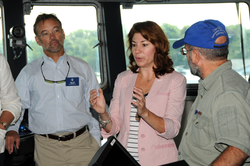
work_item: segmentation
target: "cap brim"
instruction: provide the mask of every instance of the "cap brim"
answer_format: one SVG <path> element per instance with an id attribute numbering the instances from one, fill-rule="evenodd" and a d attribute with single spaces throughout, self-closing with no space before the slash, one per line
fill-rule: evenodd
<path id="1" fill-rule="evenodd" d="M 176 41 L 173 45 L 174 50 L 175 49 L 180 47 L 184 45 L 185 45 L 184 38 L 183 39 Z"/>

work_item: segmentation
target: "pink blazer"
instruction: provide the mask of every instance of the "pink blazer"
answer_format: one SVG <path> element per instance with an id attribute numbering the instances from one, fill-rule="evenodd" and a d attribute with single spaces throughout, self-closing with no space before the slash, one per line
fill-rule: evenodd
<path id="1" fill-rule="evenodd" d="M 140 121 L 138 135 L 138 150 L 140 165 L 145 166 L 157 166 L 172 162 L 177 161 L 177 149 L 173 138 L 177 136 L 179 132 L 186 96 L 186 78 L 182 74 L 175 72 L 158 77 L 159 79 L 156 78 L 146 100 L 146 107 L 155 114 L 163 118 L 165 122 L 165 133 L 158 133 L 142 119 Z M 113 95 L 109 109 L 113 125 L 111 130 L 108 134 L 103 128 L 101 132 L 104 138 L 114 135 L 120 132 L 117 138 L 126 149 L 127 147 L 130 125 L 130 118 L 131 102 L 133 90 L 137 76 L 137 74 L 133 73 L 129 70 L 119 74 L 116 80 Z"/>

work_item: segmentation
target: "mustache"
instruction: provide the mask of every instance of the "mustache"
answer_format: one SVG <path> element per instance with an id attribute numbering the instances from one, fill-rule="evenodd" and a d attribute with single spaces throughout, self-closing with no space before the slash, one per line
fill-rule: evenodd
<path id="1" fill-rule="evenodd" d="M 49 44 L 50 44 L 55 41 L 58 43 L 59 43 L 59 41 L 55 39 L 52 39 Z"/>

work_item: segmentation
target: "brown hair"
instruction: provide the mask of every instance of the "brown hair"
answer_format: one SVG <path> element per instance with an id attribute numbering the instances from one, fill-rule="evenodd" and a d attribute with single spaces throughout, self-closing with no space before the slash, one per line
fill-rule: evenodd
<path id="1" fill-rule="evenodd" d="M 44 23 L 44 21 L 52 18 L 53 19 L 54 19 L 59 22 L 60 28 L 62 28 L 62 24 L 60 20 L 58 19 L 56 15 L 52 14 L 48 14 L 45 13 L 38 15 L 35 22 L 33 26 L 33 30 L 36 36 L 38 36 L 36 29 L 37 28 L 37 24 L 41 21 L 43 21 Z"/>
<path id="2" fill-rule="evenodd" d="M 132 72 L 137 73 L 137 69 L 139 68 L 136 63 L 132 53 L 132 39 L 135 33 L 140 33 L 144 38 L 152 43 L 155 47 L 156 51 L 154 57 L 154 63 L 156 66 L 156 68 L 153 67 L 154 72 L 157 79 L 159 75 L 163 75 L 166 73 L 170 73 L 174 71 L 173 64 L 173 62 L 169 55 L 170 47 L 170 45 L 167 37 L 159 25 L 154 22 L 150 21 L 146 21 L 144 22 L 139 22 L 134 24 L 130 31 L 128 35 L 128 48 L 127 52 L 130 52 L 129 59 L 130 66 L 129 67 Z"/>

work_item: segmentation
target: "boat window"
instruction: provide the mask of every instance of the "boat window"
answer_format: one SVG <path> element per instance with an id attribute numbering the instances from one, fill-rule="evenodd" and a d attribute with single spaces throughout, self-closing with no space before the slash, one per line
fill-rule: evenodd
<path id="1" fill-rule="evenodd" d="M 208 19 L 215 19 L 220 21 L 225 25 L 230 37 L 229 52 L 229 58 L 233 64 L 233 69 L 235 70 L 247 80 L 250 73 L 250 44 L 249 8 L 246 3 L 204 3 L 200 4 L 134 4 L 131 9 L 123 8 L 123 5 L 120 6 L 123 29 L 123 31 L 126 55 L 126 60 L 127 66 L 129 65 L 127 49 L 127 35 L 133 24 L 137 22 L 147 21 L 148 20 L 153 21 L 160 25 L 167 36 L 171 45 L 170 51 L 170 55 L 174 62 L 174 69 L 186 76 L 188 84 L 198 84 L 199 77 L 191 74 L 187 61 L 186 56 L 181 55 L 180 49 L 173 49 L 172 45 L 175 41 L 184 37 L 184 32 L 195 22 Z"/>
<path id="2" fill-rule="evenodd" d="M 95 6 L 38 6 L 34 5 L 29 15 L 25 15 L 24 20 L 25 18 L 25 26 L 27 42 L 29 46 L 33 49 L 33 51 L 27 47 L 27 59 L 28 63 L 42 56 L 43 52 L 42 47 L 37 44 L 35 40 L 35 35 L 33 31 L 33 25 L 37 16 L 42 13 L 52 13 L 56 15 L 60 20 L 62 24 L 62 27 L 65 33 L 65 37 L 64 46 L 67 54 L 74 56 L 86 61 L 91 66 L 95 73 L 100 84 L 104 82 L 101 75 L 102 71 L 100 67 L 100 52 L 99 48 L 98 31 L 97 12 Z"/>

